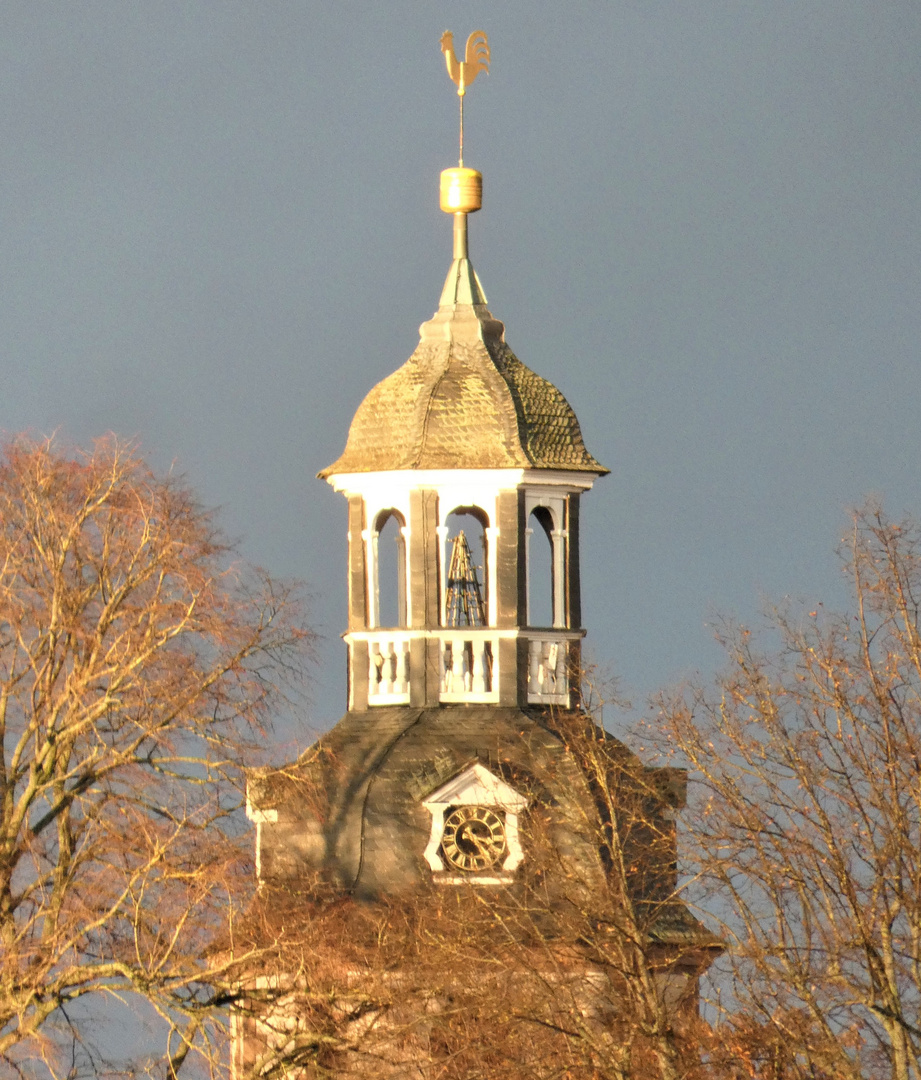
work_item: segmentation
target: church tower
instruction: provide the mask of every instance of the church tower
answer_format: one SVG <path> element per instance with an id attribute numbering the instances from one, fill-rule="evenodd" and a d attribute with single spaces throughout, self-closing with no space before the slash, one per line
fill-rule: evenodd
<path id="1" fill-rule="evenodd" d="M 504 325 L 492 315 L 468 253 L 468 216 L 481 207 L 482 177 L 462 164 L 441 174 L 441 207 L 453 219 L 453 257 L 435 314 L 420 327 L 420 344 L 405 363 L 371 390 L 354 414 L 343 454 L 319 474 L 347 499 L 348 601 L 348 702 L 345 717 L 296 763 L 251 778 L 248 811 L 257 828 L 257 860 L 262 908 L 284 907 L 288 925 L 330 903 L 420 902 L 441 909 L 444 899 L 470 890 L 493 903 L 502 895 L 520 899 L 539 870 L 541 893 L 551 905 L 576 880 L 584 896 L 613 897 L 610 845 L 616 814 L 600 792 L 613 774 L 630 775 L 633 795 L 644 807 L 643 827 L 626 843 L 638 852 L 635 891 L 645 905 L 660 903 L 649 929 L 675 985 L 672 999 L 696 1002 L 696 978 L 719 945 L 673 898 L 675 883 L 674 811 L 683 804 L 684 774 L 675 769 L 649 769 L 581 712 L 581 641 L 579 530 L 582 497 L 607 470 L 588 452 L 574 411 L 556 386 L 521 363 L 507 344 Z M 239 1023 L 235 1061 L 255 1061 L 258 1022 Z M 471 57 L 488 60 L 488 47 L 473 34 L 465 67 L 454 62 L 460 96 L 472 80 Z M 453 49 L 442 41 L 451 73 Z"/>

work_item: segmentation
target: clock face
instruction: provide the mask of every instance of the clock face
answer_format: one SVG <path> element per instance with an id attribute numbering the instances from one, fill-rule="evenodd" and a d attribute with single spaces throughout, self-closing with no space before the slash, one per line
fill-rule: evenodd
<path id="1" fill-rule="evenodd" d="M 507 848 L 504 822 L 495 812 L 488 808 L 479 806 L 464 806 L 454 810 L 446 817 L 442 837 L 442 852 L 447 862 L 454 868 L 468 872 L 484 870 L 494 865 L 506 854 Z"/>

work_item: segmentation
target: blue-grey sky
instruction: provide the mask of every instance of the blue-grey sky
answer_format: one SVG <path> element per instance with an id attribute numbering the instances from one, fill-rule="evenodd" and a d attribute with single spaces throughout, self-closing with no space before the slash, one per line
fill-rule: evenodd
<path id="1" fill-rule="evenodd" d="M 437 209 L 438 171 L 455 163 L 457 99 L 437 43 L 446 28 L 461 42 L 477 27 L 490 35 L 493 68 L 467 95 L 467 162 L 485 173 L 485 209 L 471 220 L 471 256 L 512 347 L 526 364 L 557 384 L 575 407 L 590 451 L 613 470 L 584 502 L 584 592 L 591 653 L 635 698 L 720 662 L 709 625 L 716 611 L 752 619 L 764 598 L 844 599 L 834 551 L 850 506 L 875 491 L 893 512 L 921 512 L 919 453 L 921 9 L 913 0 L 830 0 L 515 2 L 144 0 L 6 0 L 0 37 L 0 338 L 4 379 L 0 429 L 61 434 L 80 444 L 110 430 L 136 439 L 160 469 L 175 461 L 250 558 L 278 574 L 306 578 L 323 644 L 301 743 L 344 711 L 345 503 L 313 475 L 340 454 L 352 414 L 366 391 L 410 356 L 420 323 L 432 315 L 451 256 L 451 221 Z"/>

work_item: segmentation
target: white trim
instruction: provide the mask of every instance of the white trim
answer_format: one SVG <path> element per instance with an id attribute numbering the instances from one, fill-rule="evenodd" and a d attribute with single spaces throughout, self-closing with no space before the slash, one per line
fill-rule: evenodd
<path id="1" fill-rule="evenodd" d="M 385 528 L 392 516 L 396 522 L 397 534 L 397 579 L 396 584 L 398 616 L 403 613 L 403 626 L 411 625 L 411 591 L 408 586 L 408 557 L 410 530 L 407 514 L 399 506 L 389 504 L 378 508 L 368 518 L 373 524 L 362 531 L 367 584 L 367 623 L 370 628 L 381 628 L 380 607 L 380 544 L 381 530 L 378 524 L 381 515 L 386 514 Z"/>
<path id="2" fill-rule="evenodd" d="M 566 566 L 565 497 L 589 490 L 599 474 L 560 470 L 508 469 L 456 469 L 422 470 L 409 469 L 362 473 L 343 473 L 327 478 L 333 489 L 362 499 L 364 520 L 371 524 L 361 533 L 366 586 L 365 616 L 369 627 L 380 627 L 379 559 L 377 522 L 382 512 L 391 511 L 402 517 L 404 583 L 402 607 L 406 614 L 406 623 L 411 626 L 413 589 L 409 553 L 410 529 L 420 523 L 413 521 L 410 509 L 412 492 L 431 491 L 436 497 L 436 517 L 439 612 L 442 626 L 445 620 L 445 598 L 447 517 L 463 506 L 478 509 L 488 522 L 484 529 L 486 576 L 487 619 L 492 627 L 498 618 L 498 507 L 500 494 L 525 491 L 526 523 L 533 509 L 541 505 L 549 510 L 552 520 L 551 555 L 555 586 L 553 592 L 553 625 L 563 629 L 565 622 Z M 530 582 L 529 547 L 526 543 L 526 571 Z"/>
<path id="3" fill-rule="evenodd" d="M 570 660 L 569 639 L 554 634 L 544 633 L 529 638 L 527 681 L 529 704 L 556 704 L 568 707 L 570 702 L 569 664 Z"/>
<path id="4" fill-rule="evenodd" d="M 543 484 L 536 487 L 527 487 L 525 495 L 525 537 L 527 597 L 527 617 L 529 625 L 532 620 L 531 602 L 532 588 L 532 551 L 531 538 L 533 531 L 529 525 L 533 512 L 540 508 L 546 509 L 550 515 L 552 526 L 548 539 L 550 546 L 552 585 L 552 625 L 558 629 L 566 629 L 565 597 L 567 585 L 566 580 L 566 543 L 569 531 L 565 529 L 566 494 L 561 495 L 558 490 Z"/>
<path id="5" fill-rule="evenodd" d="M 484 489 L 505 490 L 536 486 L 552 491 L 563 487 L 573 492 L 588 491 L 600 474 L 577 471 L 521 469 L 440 469 L 436 470 L 406 469 L 372 472 L 333 474 L 326 480 L 337 491 L 368 497 L 373 491 L 388 490 L 392 497 L 401 498 L 412 490 L 423 488 L 467 488 L 482 494 Z M 396 508 L 401 508 L 399 503 L 395 503 Z"/>
<path id="6" fill-rule="evenodd" d="M 486 562 L 487 616 L 489 625 L 494 627 L 498 619 L 498 585 L 497 562 L 498 538 L 501 530 L 494 524 L 484 529 L 486 541 Z"/>
<path id="7" fill-rule="evenodd" d="M 255 869 L 257 883 L 261 881 L 262 860 L 261 855 L 263 825 L 267 823 L 273 824 L 278 822 L 278 810 L 274 808 L 258 809 L 251 803 L 248 790 L 245 808 L 246 817 L 256 825 L 255 844 Z"/>
<path id="8" fill-rule="evenodd" d="M 370 528 L 361 529 L 361 536 L 364 552 L 363 558 L 365 575 L 366 613 L 367 624 L 371 627 L 376 626 L 377 619 L 376 574 L 376 546 L 373 542 L 374 530 Z"/>
<path id="9" fill-rule="evenodd" d="M 398 634 L 380 629 L 368 632 L 368 696 L 369 704 L 380 705 L 408 704 L 410 698 L 410 635 L 405 632 Z"/>
<path id="10" fill-rule="evenodd" d="M 532 590 L 531 586 L 532 572 L 532 562 L 531 541 L 534 531 L 529 525 L 530 515 L 526 512 L 525 518 L 524 539 L 525 567 L 525 623 L 530 625 L 532 610 Z"/>
<path id="11" fill-rule="evenodd" d="M 433 882 L 440 885 L 497 885 L 510 884 L 515 881 L 515 875 L 511 873 L 488 874 L 482 873 L 473 873 L 462 876 L 446 872 L 436 872 L 432 876 Z"/>
<path id="12" fill-rule="evenodd" d="M 565 542 L 568 538 L 568 531 L 561 528 L 555 528 L 551 537 L 553 565 L 553 622 L 554 628 L 564 628 L 566 623 L 565 614 L 565 581 L 566 561 L 564 557 L 565 551 Z"/>
<path id="13" fill-rule="evenodd" d="M 375 526 L 368 530 L 369 536 L 367 543 L 367 563 L 370 579 L 368 591 L 369 600 L 368 625 L 372 627 L 378 627 L 380 623 L 379 553 L 379 544 L 380 532 Z"/>
<path id="14" fill-rule="evenodd" d="M 525 809 L 529 801 L 502 779 L 478 762 L 474 762 L 430 794 L 422 801 L 426 809 L 438 804 L 444 807 L 472 804 L 486 806 L 496 806 L 517 811 Z"/>
<path id="15" fill-rule="evenodd" d="M 398 551 L 398 559 L 402 560 L 400 567 L 400 573 L 398 577 L 398 588 L 402 588 L 404 617 L 404 626 L 411 626 L 413 613 L 412 606 L 412 590 L 410 586 L 409 558 L 411 534 L 411 529 L 407 517 L 406 522 L 399 530 L 402 541 L 402 549 Z"/>
<path id="16" fill-rule="evenodd" d="M 516 640 L 520 638 L 541 641 L 579 641 L 587 635 L 586 629 L 529 629 L 525 627 L 502 628 L 488 627 L 455 627 L 457 628 L 413 629 L 397 629 L 377 628 L 347 631 L 341 635 L 342 640 L 349 644 L 353 642 L 363 642 L 380 638 L 387 638 L 395 642 L 402 642 L 418 639 L 426 640 L 459 637 L 480 640 Z"/>
<path id="17" fill-rule="evenodd" d="M 449 528 L 443 524 L 438 524 L 435 529 L 438 547 L 438 581 L 437 585 L 439 598 L 440 626 L 444 627 L 446 619 L 447 587 L 447 574 L 448 570 L 447 563 L 446 545 Z"/>
<path id="18" fill-rule="evenodd" d="M 500 670 L 498 642 L 521 639 L 528 642 L 527 675 L 527 699 L 529 704 L 554 704 L 569 707 L 572 688 L 569 681 L 572 644 L 585 636 L 585 630 L 512 628 L 499 630 L 488 627 L 453 628 L 383 631 L 375 629 L 351 631 L 341 635 L 349 647 L 352 666 L 352 689 L 361 678 L 368 679 L 368 706 L 409 704 L 410 698 L 410 644 L 413 639 L 440 641 L 440 685 L 439 700 L 443 703 L 496 703 L 499 699 Z M 363 672 L 354 666 L 354 653 L 350 646 L 356 643 L 368 643 L 368 663 Z M 247 814 L 256 822 L 252 814 L 267 814 L 266 821 L 277 821 L 277 811 L 256 811 L 247 806 Z M 386 677 L 378 681 L 374 647 L 384 657 L 381 672 Z M 451 680 L 446 669 L 446 646 L 452 644 Z M 455 651 L 464 657 L 459 668 L 454 670 Z M 471 646 L 456 650 L 457 641 Z M 491 655 L 487 659 L 486 647 L 491 645 Z"/>
<path id="19" fill-rule="evenodd" d="M 257 824 L 269 823 L 273 824 L 278 822 L 278 810 L 273 808 L 261 810 L 255 808 L 247 799 L 246 810 L 246 815 L 249 820 Z"/>

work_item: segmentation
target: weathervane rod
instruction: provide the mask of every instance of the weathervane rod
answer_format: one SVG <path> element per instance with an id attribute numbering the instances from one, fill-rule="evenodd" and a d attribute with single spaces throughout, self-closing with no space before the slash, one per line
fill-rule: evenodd
<path id="1" fill-rule="evenodd" d="M 490 57 L 490 51 L 486 34 L 482 31 L 474 31 L 467 40 L 464 61 L 458 61 L 453 48 L 453 33 L 446 30 L 441 39 L 441 48 L 445 56 L 448 74 L 458 87 L 457 91 L 460 101 L 459 165 L 463 169 L 464 102 L 467 86 L 472 84 L 481 70 L 488 74 Z"/>
<path id="2" fill-rule="evenodd" d="M 482 204 L 482 175 L 476 170 L 464 167 L 464 99 L 468 85 L 472 84 L 479 72 L 489 70 L 490 51 L 486 34 L 482 31 L 474 31 L 467 40 L 464 61 L 458 61 L 453 49 L 453 34 L 447 30 L 441 38 L 440 45 L 445 58 L 449 76 L 458 87 L 459 105 L 459 167 L 444 170 L 441 175 L 440 205 L 442 210 L 454 216 L 454 261 L 467 260 L 467 215 L 480 209 Z"/>

